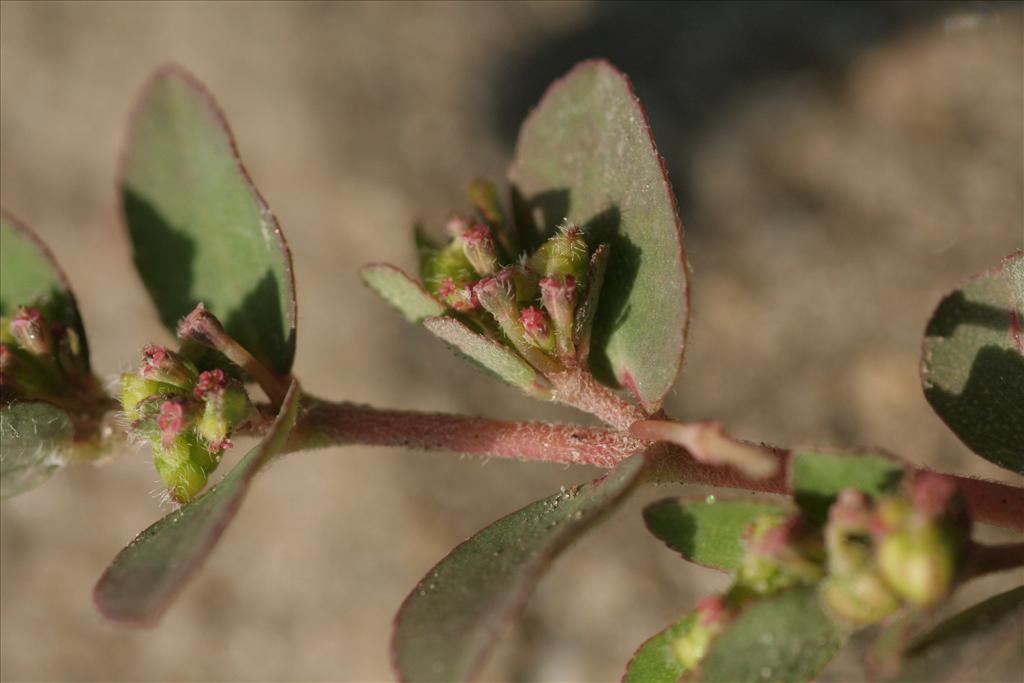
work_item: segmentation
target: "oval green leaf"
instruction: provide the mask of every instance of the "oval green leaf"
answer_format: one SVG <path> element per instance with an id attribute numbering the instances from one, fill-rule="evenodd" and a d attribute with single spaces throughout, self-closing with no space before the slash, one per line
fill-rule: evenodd
<path id="1" fill-rule="evenodd" d="M 237 512 L 248 491 L 253 479 L 282 449 L 295 423 L 300 393 L 298 385 L 293 381 L 274 423 L 262 441 L 253 449 L 217 484 L 197 499 L 164 517 L 143 531 L 120 552 L 99 580 L 94 590 L 94 600 L 100 612 L 109 620 L 135 625 L 155 625 L 175 597 L 206 559 Z"/>
<path id="2" fill-rule="evenodd" d="M 804 451 L 793 453 L 789 463 L 790 487 L 794 494 L 794 500 L 812 523 L 823 524 L 827 519 L 829 508 L 844 489 L 857 489 L 874 498 L 895 491 L 903 479 L 904 467 L 891 457 L 870 453 L 832 453 Z"/>
<path id="3" fill-rule="evenodd" d="M 644 464 L 643 456 L 637 454 L 602 479 L 542 499 L 493 523 L 460 545 L 430 571 L 405 600 L 396 618 L 392 644 L 393 664 L 402 681 L 466 681 L 474 678 L 502 630 L 517 614 L 536 581 L 554 559 L 567 546 L 606 515 L 635 487 Z"/>
<path id="4" fill-rule="evenodd" d="M 72 422 L 68 415 L 51 404 L 43 402 L 17 402 L 0 408 L 0 500 L 29 490 L 43 483 L 67 462 L 66 447 L 70 444 L 74 430 Z"/>
<path id="5" fill-rule="evenodd" d="M 410 322 L 418 324 L 430 317 L 440 316 L 445 313 L 445 307 L 424 289 L 422 285 L 397 267 L 389 264 L 375 264 L 365 265 L 360 271 L 360 275 L 366 285 L 397 310 Z"/>
<path id="6" fill-rule="evenodd" d="M 685 680 L 707 683 L 803 683 L 813 679 L 841 649 L 847 636 L 820 608 L 815 587 L 805 587 L 781 592 L 757 601 L 746 609 L 713 642 L 697 670 Z"/>
<path id="7" fill-rule="evenodd" d="M 976 276 L 942 300 L 928 323 L 922 349 L 921 376 L 925 396 L 938 415 L 970 449 L 987 460 L 1019 474 L 1024 474 L 1024 313 L 1024 251 L 1018 251 L 1006 258 L 998 267 Z"/>
<path id="8" fill-rule="evenodd" d="M 201 302 L 223 322 L 228 332 L 255 356 L 284 375 L 291 369 L 295 348 L 296 304 L 290 252 L 278 223 L 245 171 L 225 119 L 212 97 L 194 77 L 178 67 L 160 69 L 147 88 L 134 115 L 123 164 L 120 188 L 123 212 L 133 247 L 135 265 L 157 308 L 163 324 L 174 333 L 178 321 Z"/>
<path id="9" fill-rule="evenodd" d="M 12 315 L 18 306 L 31 305 L 39 307 L 48 319 L 57 320 L 74 329 L 79 335 L 83 350 L 83 357 L 88 363 L 88 345 L 76 301 L 67 278 L 50 251 L 30 229 L 6 211 L 0 211 L 0 315 L 7 317 Z"/>
<path id="10" fill-rule="evenodd" d="M 698 613 L 692 612 L 681 620 L 658 633 L 640 646 L 627 666 L 621 683 L 677 683 L 682 675 L 686 673 L 687 669 L 676 656 L 673 650 L 674 641 L 686 634 L 696 622 Z"/>
<path id="11" fill-rule="evenodd" d="M 643 510 L 645 522 L 650 532 L 687 560 L 702 565 L 724 571 L 736 571 L 741 565 L 744 553 L 744 532 L 753 521 L 764 514 L 783 516 L 787 513 L 782 506 L 743 500 L 720 500 L 710 497 L 706 499 L 691 499 L 671 498 L 654 503 Z"/>
<path id="12" fill-rule="evenodd" d="M 595 321 L 591 354 L 591 369 L 604 382 L 629 388 L 649 411 L 657 408 L 674 382 L 682 363 L 689 313 L 687 271 L 681 224 L 672 190 L 645 115 L 627 77 L 605 61 L 588 61 L 577 66 L 565 77 L 552 85 L 522 127 L 510 176 L 523 207 L 517 209 L 516 216 L 530 216 L 541 231 L 550 231 L 565 218 L 586 228 L 589 244 L 610 243 L 610 259 Z"/>
<path id="13" fill-rule="evenodd" d="M 447 316 L 426 318 L 423 323 L 426 328 L 475 364 L 490 372 L 509 384 L 517 387 L 528 394 L 540 398 L 547 398 L 549 394 L 546 380 L 538 374 L 536 370 L 511 349 L 493 340 L 475 332 L 458 320 Z"/>

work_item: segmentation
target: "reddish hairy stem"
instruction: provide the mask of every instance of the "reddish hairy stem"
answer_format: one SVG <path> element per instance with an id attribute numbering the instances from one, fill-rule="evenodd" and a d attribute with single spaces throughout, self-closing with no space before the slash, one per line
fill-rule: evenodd
<path id="1" fill-rule="evenodd" d="M 968 574 L 971 578 L 993 573 L 1024 567 L 1024 543 L 1014 543 L 1016 544 L 992 545 L 974 544 L 972 550 Z"/>
<path id="2" fill-rule="evenodd" d="M 405 447 L 428 450 L 443 450 L 472 455 L 569 464 L 587 464 L 610 469 L 650 444 L 619 431 L 573 425 L 507 421 L 445 414 L 377 409 L 348 403 L 332 403 L 307 397 L 285 452 L 347 444 Z M 762 447 L 780 459 L 777 473 L 765 479 L 750 478 L 731 467 L 697 462 L 686 449 L 675 444 L 663 443 L 652 455 L 645 478 L 650 482 L 692 484 L 780 494 L 792 493 L 787 478 L 789 451 L 782 449 Z M 972 517 L 976 521 L 1024 532 L 1024 489 L 997 482 L 951 475 L 955 478 Z M 262 432 L 266 425 L 254 425 L 255 432 Z"/>

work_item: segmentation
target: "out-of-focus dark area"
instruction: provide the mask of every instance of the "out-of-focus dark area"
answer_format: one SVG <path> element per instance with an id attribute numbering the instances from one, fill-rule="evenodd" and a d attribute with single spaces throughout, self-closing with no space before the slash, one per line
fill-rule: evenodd
<path id="1" fill-rule="evenodd" d="M 519 123 L 550 81 L 583 57 L 606 56 L 632 76 L 679 196 L 693 278 L 693 320 L 685 368 L 666 408 L 677 418 L 722 420 L 738 436 L 788 445 L 879 446 L 937 468 L 1013 481 L 1012 476 L 971 455 L 928 409 L 917 380 L 918 346 L 929 312 L 946 290 L 1024 244 L 1024 41 L 1020 6 L 983 3 L 687 3 L 3 3 L 0 7 L 0 201 L 49 241 L 77 289 L 97 368 L 111 377 L 132 364 L 145 341 L 168 341 L 133 269 L 116 208 L 114 172 L 128 112 L 147 75 L 162 62 L 179 61 L 206 82 L 226 111 L 252 175 L 277 215 L 293 248 L 300 300 L 297 374 L 312 393 L 393 407 L 470 412 L 509 418 L 583 420 L 572 412 L 532 402 L 473 370 L 424 332 L 410 327 L 358 283 L 356 268 L 373 259 L 414 266 L 411 224 L 420 217 L 438 229 L 449 211 L 466 207 L 464 187 L 476 174 L 502 178 Z M 160 515 L 155 472 L 141 453 L 125 452 L 103 467 L 76 467 L 2 507 L 0 674 L 4 680 L 387 680 L 390 619 L 415 581 L 454 545 L 497 517 L 564 486 L 590 479 L 595 471 L 379 449 L 349 448 L 293 455 L 262 477 L 206 567 L 155 631 L 126 631 L 103 623 L 89 600 L 93 583 L 120 547 Z M 684 488 L 645 490 L 562 559 L 541 585 L 485 675 L 488 681 L 616 681 L 635 647 L 727 578 L 684 563 L 644 531 L 639 512 L 645 503 Z M 848 653 L 825 674 L 826 681 L 863 679 L 857 653 Z M 963 599 L 982 597 L 1014 577 L 1002 576 L 971 585 Z"/>

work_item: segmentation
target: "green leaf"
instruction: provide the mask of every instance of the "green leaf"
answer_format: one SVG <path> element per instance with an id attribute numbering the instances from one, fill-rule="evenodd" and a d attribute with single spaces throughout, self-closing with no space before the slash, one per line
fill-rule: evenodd
<path id="1" fill-rule="evenodd" d="M 291 369 L 295 345 L 296 307 L 291 257 L 281 229 L 244 169 L 227 123 L 212 97 L 192 76 L 175 66 L 160 70 L 148 86 L 135 113 L 122 169 L 121 197 L 136 266 L 158 310 L 163 324 L 175 332 L 177 322 L 201 302 L 224 323 L 228 332 L 259 359 L 284 375 Z"/>
<path id="2" fill-rule="evenodd" d="M 903 466 L 890 457 L 868 453 L 826 453 L 805 451 L 794 453 L 790 461 L 790 482 L 796 503 L 813 523 L 820 524 L 826 522 L 829 507 L 844 489 L 857 489 L 874 498 L 893 491 L 900 485 L 904 472 Z"/>
<path id="3" fill-rule="evenodd" d="M 446 311 L 445 307 L 426 291 L 421 284 L 393 265 L 387 264 L 368 264 L 359 271 L 364 283 L 401 313 L 408 321 L 419 324 L 429 317 L 440 316 Z"/>
<path id="4" fill-rule="evenodd" d="M 943 681 L 1014 680 L 1024 668 L 1024 585 L 994 596 L 944 621 L 925 633 L 913 639 L 905 652 L 898 680 L 914 680 Z"/>
<path id="5" fill-rule="evenodd" d="M 17 402 L 0 408 L 0 500 L 31 489 L 43 483 L 58 469 L 66 463 L 67 457 L 64 449 L 70 444 L 74 430 L 69 416 L 51 404 L 43 402 Z"/>
<path id="6" fill-rule="evenodd" d="M 671 498 L 654 503 L 644 510 L 644 518 L 648 528 L 654 535 L 683 556 L 686 560 L 725 571 L 735 571 L 740 567 L 744 552 L 743 535 L 748 526 L 757 518 L 765 514 L 786 515 L 785 509 L 778 505 L 741 500 L 716 500 L 713 496 L 706 499 L 693 499 Z"/>
<path id="7" fill-rule="evenodd" d="M 618 505 L 635 486 L 643 466 L 643 455 L 637 455 L 600 480 L 542 499 L 493 523 L 460 545 L 430 571 L 405 600 L 396 618 L 392 644 L 394 664 L 402 681 L 459 681 L 473 679 L 506 624 L 514 618 L 539 577 L 554 559 L 566 546 Z"/>
<path id="8" fill-rule="evenodd" d="M 603 382 L 628 387 L 649 410 L 655 409 L 672 386 L 681 365 L 689 313 L 687 271 L 681 224 L 673 194 L 646 118 L 627 78 L 605 61 L 587 61 L 575 67 L 567 76 L 553 84 L 522 127 L 510 176 L 523 207 L 517 207 L 516 216 L 530 215 L 541 230 L 550 231 L 565 218 L 587 228 L 588 244 L 610 243 L 610 259 L 596 319 L 590 366 Z"/>
<path id="9" fill-rule="evenodd" d="M 846 639 L 846 634 L 820 609 L 815 587 L 805 587 L 781 592 L 757 601 L 747 608 L 714 640 L 696 672 L 687 679 L 707 683 L 761 683 L 768 681 L 779 683 L 801 683 L 813 679 L 840 650 Z"/>
<path id="10" fill-rule="evenodd" d="M 30 229 L 5 210 L 0 215 L 0 315 L 8 317 L 21 305 L 34 305 L 39 307 L 47 319 L 60 321 L 78 332 L 83 350 L 82 356 L 88 363 L 88 346 L 77 305 L 68 280 L 50 251 Z"/>
<path id="11" fill-rule="evenodd" d="M 140 625 L 155 624 L 185 584 L 204 562 L 237 512 L 248 491 L 253 478 L 274 459 L 284 445 L 295 423 L 300 393 L 298 385 L 293 381 L 274 423 L 261 442 L 253 449 L 217 484 L 197 499 L 166 516 L 142 532 L 120 552 L 98 582 L 94 590 L 94 599 L 100 612 L 111 621 Z"/>
<path id="12" fill-rule="evenodd" d="M 426 318 L 423 323 L 427 329 L 450 345 L 467 358 L 506 382 L 533 396 L 545 398 L 549 395 L 546 381 L 525 361 L 511 349 L 493 340 L 476 333 L 460 321 L 446 316 Z"/>
<path id="13" fill-rule="evenodd" d="M 922 350 L 921 377 L 925 396 L 938 415 L 971 450 L 994 463 L 1019 474 L 1024 474 L 1024 345 L 1024 250 L 1009 256 L 997 267 L 974 277 L 941 301 L 928 324 Z"/>
<path id="14" fill-rule="evenodd" d="M 698 612 L 691 612 L 679 621 L 658 633 L 640 646 L 627 666 L 628 667 L 621 683 L 676 683 L 687 670 L 673 652 L 673 642 L 688 632 L 697 621 Z"/>

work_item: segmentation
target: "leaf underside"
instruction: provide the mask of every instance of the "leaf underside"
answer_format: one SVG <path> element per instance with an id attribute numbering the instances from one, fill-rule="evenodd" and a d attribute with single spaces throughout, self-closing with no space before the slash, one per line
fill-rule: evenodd
<path id="1" fill-rule="evenodd" d="M 70 443 L 73 436 L 73 425 L 67 414 L 49 403 L 41 402 L 16 402 L 3 407 L 0 411 L 0 500 L 31 489 L 41 484 L 66 463 L 66 454 L 64 450 Z"/>
<path id="2" fill-rule="evenodd" d="M 941 301 L 928 324 L 922 350 L 921 377 L 925 396 L 938 415 L 971 450 L 993 463 L 1020 474 L 1024 474 L 1024 311 L 1024 250 L 1008 256 L 998 267 L 973 278 Z"/>
<path id="3" fill-rule="evenodd" d="M 603 479 L 542 499 L 493 523 L 460 545 L 430 571 L 406 599 L 396 618 L 392 645 L 393 663 L 402 681 L 471 681 L 507 623 L 515 617 L 533 586 L 558 553 L 611 510 L 634 488 L 643 465 L 642 454 L 627 460 Z"/>
<path id="4" fill-rule="evenodd" d="M 795 502 L 813 523 L 822 524 L 827 519 L 829 507 L 844 489 L 857 489 L 874 498 L 895 491 L 902 479 L 904 472 L 903 466 L 893 458 L 871 453 L 830 453 L 805 451 L 794 453 L 790 461 L 790 485 L 794 493 Z"/>
<path id="5" fill-rule="evenodd" d="M 148 86 L 135 113 L 122 169 L 121 184 L 122 207 L 134 251 L 135 264 L 164 323 L 173 333 L 179 320 L 201 302 L 220 319 L 229 333 L 259 359 L 285 375 L 291 368 L 295 346 L 296 306 L 290 253 L 279 226 L 243 167 L 227 123 L 211 96 L 190 74 L 175 66 L 160 70 Z"/>
<path id="6" fill-rule="evenodd" d="M 410 322 L 418 324 L 423 322 L 426 318 L 444 315 L 446 308 L 425 290 L 422 285 L 395 266 L 388 264 L 370 264 L 360 269 L 360 274 L 365 284 L 398 311 Z"/>
<path id="7" fill-rule="evenodd" d="M 814 586 L 783 591 L 757 601 L 747 608 L 713 642 L 697 670 L 684 680 L 708 683 L 761 683 L 768 681 L 783 683 L 802 683 L 813 679 L 840 650 L 846 639 L 846 634 L 821 610 Z"/>
<path id="8" fill-rule="evenodd" d="M 423 321 L 424 327 L 454 348 L 462 355 L 509 384 L 517 387 L 531 395 L 544 395 L 542 379 L 533 368 L 508 347 L 473 331 L 460 321 L 447 316 L 429 317 Z"/>
<path id="9" fill-rule="evenodd" d="M 644 510 L 644 518 L 648 528 L 654 535 L 691 562 L 725 571 L 736 571 L 741 564 L 744 552 L 744 532 L 754 520 L 765 514 L 785 515 L 785 508 L 777 505 L 741 500 L 689 499 L 671 498 L 654 503 Z"/>
<path id="10" fill-rule="evenodd" d="M 142 532 L 120 552 L 98 582 L 94 590 L 94 599 L 100 612 L 110 620 L 137 625 L 154 625 L 178 593 L 206 559 L 237 512 L 256 474 L 272 461 L 284 445 L 295 422 L 300 392 L 297 384 L 293 381 L 276 420 L 261 442 L 254 448 L 218 483 L 197 499 L 166 516 Z"/>
<path id="11" fill-rule="evenodd" d="M 587 61 L 574 68 L 567 76 L 553 84 L 522 127 L 510 176 L 520 203 L 516 215 L 529 217 L 542 232 L 550 231 L 565 219 L 585 227 L 588 244 L 610 243 L 610 257 L 593 333 L 591 366 L 598 378 L 611 385 L 628 387 L 650 411 L 657 407 L 673 384 L 682 362 L 688 318 L 688 282 L 682 231 L 674 197 L 643 110 L 626 77 L 605 61 Z"/>
<path id="12" fill-rule="evenodd" d="M 0 315 L 7 317 L 12 315 L 18 306 L 38 306 L 47 319 L 59 321 L 78 332 L 83 351 L 82 357 L 88 360 L 88 348 L 84 329 L 74 296 L 65 275 L 48 249 L 30 229 L 7 212 L 1 212 L 0 217 Z"/>

